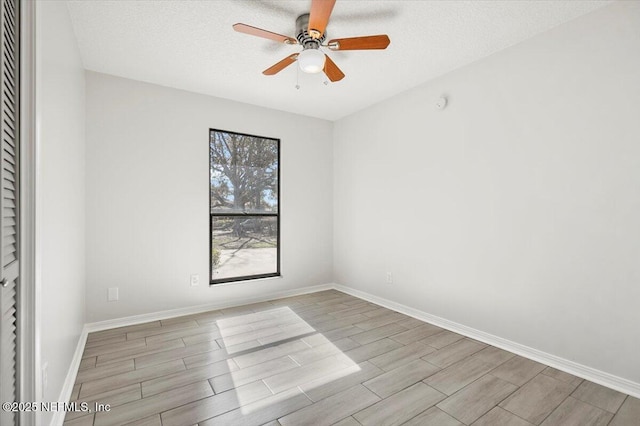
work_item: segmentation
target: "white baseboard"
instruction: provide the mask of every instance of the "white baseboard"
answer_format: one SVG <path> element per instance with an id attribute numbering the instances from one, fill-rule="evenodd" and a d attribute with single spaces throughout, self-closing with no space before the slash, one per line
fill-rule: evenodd
<path id="1" fill-rule="evenodd" d="M 568 373 L 621 392 L 640 399 L 640 384 L 585 365 L 580 364 L 521 344 L 474 328 L 451 321 L 369 293 L 342 285 L 335 284 L 334 289 L 368 301 L 440 327 L 488 344 L 544 364 Z"/>
<path id="2" fill-rule="evenodd" d="M 82 330 L 66 377 L 58 399 L 58 402 L 62 403 L 69 402 L 74 386 L 84 350 L 88 334 L 88 327 L 85 325 Z M 59 410 L 54 412 L 50 424 L 52 426 L 59 426 L 63 425 L 66 413 L 64 410 Z"/>
<path id="3" fill-rule="evenodd" d="M 300 295 L 334 289 L 334 284 L 324 284 L 322 285 L 310 286 L 291 290 L 267 293 L 260 296 L 249 298 L 233 299 L 218 303 L 193 306 L 138 315 L 90 323 L 84 326 L 91 332 L 133 325 L 181 316 L 244 305 L 282 298 Z"/>

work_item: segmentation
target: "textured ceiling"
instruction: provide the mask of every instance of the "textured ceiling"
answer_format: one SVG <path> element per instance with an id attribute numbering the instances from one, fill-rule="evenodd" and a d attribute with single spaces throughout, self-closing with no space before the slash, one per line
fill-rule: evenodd
<path id="1" fill-rule="evenodd" d="M 335 120 L 459 67 L 475 61 L 604 5 L 606 1 L 397 1 L 338 0 L 327 29 L 329 39 L 386 33 L 392 42 L 386 51 L 328 52 L 346 76 L 341 82 L 325 84 L 324 74 L 308 75 L 297 71 L 297 66 L 292 65 L 275 76 L 263 76 L 261 71 L 302 48 L 233 32 L 232 26 L 237 21 L 294 37 L 295 17 L 310 10 L 310 0 L 283 1 L 263 0 L 159 1 L 115 1 L 87 0 L 67 2 L 85 68 L 91 70 L 329 120 Z M 295 89 L 297 78 L 301 88 Z"/>

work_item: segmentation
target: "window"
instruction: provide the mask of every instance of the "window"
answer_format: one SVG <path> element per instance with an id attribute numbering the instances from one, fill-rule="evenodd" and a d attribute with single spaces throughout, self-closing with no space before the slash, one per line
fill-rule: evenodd
<path id="1" fill-rule="evenodd" d="M 280 140 L 276 139 L 212 129 L 210 133 L 210 284 L 276 276 L 280 276 L 279 241 L 279 150 Z"/>

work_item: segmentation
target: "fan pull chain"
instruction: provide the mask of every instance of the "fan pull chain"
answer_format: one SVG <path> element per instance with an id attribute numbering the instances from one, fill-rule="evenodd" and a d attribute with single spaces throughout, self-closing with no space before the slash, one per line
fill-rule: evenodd
<path id="1" fill-rule="evenodd" d="M 299 76 L 300 68 L 298 67 L 296 67 L 297 72 L 296 75 L 296 83 L 295 87 L 298 91 L 300 89 L 299 80 Z"/>

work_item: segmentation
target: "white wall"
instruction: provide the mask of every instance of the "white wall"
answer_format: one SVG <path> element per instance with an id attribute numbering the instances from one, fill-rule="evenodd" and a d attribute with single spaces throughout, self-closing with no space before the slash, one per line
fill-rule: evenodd
<path id="1" fill-rule="evenodd" d="M 331 123 L 221 99 L 87 71 L 87 318 L 90 322 L 203 304 L 221 304 L 307 286 L 330 283 L 332 278 L 332 164 Z M 282 277 L 209 287 L 208 140 L 210 127 L 281 139 L 281 265 Z M 108 287 L 119 287 L 120 301 L 107 303 Z M 190 288 L 189 275 L 199 273 L 201 285 Z"/>
<path id="2" fill-rule="evenodd" d="M 42 363 L 48 363 L 48 386 L 44 391 L 43 401 L 57 401 L 85 320 L 85 164 L 84 160 L 85 148 L 85 82 L 83 69 L 65 2 L 36 2 L 37 47 L 37 89 L 38 151 L 39 175 L 37 183 L 37 251 L 39 259 L 38 285 L 41 289 L 41 319 L 40 330 Z M 51 413 L 44 413 L 41 424 L 48 424 Z"/>
<path id="3" fill-rule="evenodd" d="M 640 383 L 640 153 L 640 2 L 618 2 L 337 122 L 334 131 L 334 265 L 336 282 Z M 445 93 L 451 102 L 443 112 L 434 109 L 435 100 Z M 385 271 L 393 273 L 393 285 L 385 284 Z"/>

